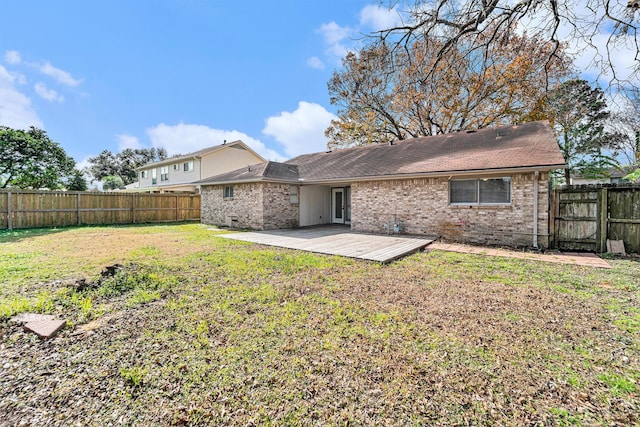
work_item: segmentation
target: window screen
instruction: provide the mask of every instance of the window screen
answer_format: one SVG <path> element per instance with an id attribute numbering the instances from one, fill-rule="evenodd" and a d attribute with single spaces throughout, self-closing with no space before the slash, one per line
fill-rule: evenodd
<path id="1" fill-rule="evenodd" d="M 449 182 L 450 188 L 450 204 L 478 204 L 482 205 L 501 204 L 511 204 L 511 199 L 510 197 L 511 193 L 510 188 L 511 180 L 509 177 L 495 178 L 475 180 L 453 180 Z"/>
<path id="2" fill-rule="evenodd" d="M 479 200 L 480 204 L 506 204 L 510 203 L 510 178 L 500 178 L 494 179 L 479 180 Z"/>
<path id="3" fill-rule="evenodd" d="M 478 202 L 477 187 L 477 180 L 457 180 L 453 181 L 450 181 L 450 203 L 474 203 L 474 204 Z"/>

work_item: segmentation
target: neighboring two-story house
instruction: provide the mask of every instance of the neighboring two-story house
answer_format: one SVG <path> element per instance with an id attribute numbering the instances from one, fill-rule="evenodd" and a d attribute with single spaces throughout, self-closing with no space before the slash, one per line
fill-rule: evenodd
<path id="1" fill-rule="evenodd" d="M 195 152 L 144 165 L 136 169 L 138 173 L 138 180 L 134 189 L 139 191 L 160 192 L 195 192 L 198 186 L 192 183 L 206 178 L 253 164 L 266 162 L 266 160 L 243 142 L 239 140 L 207 148 Z"/>

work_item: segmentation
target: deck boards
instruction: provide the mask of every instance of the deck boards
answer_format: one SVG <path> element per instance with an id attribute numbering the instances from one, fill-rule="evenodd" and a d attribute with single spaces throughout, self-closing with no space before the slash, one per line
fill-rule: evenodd
<path id="1" fill-rule="evenodd" d="M 220 237 L 267 245 L 307 251 L 318 253 L 362 259 L 386 263 L 419 250 L 434 241 L 434 238 L 391 235 L 376 235 L 352 232 L 348 228 L 340 226 L 327 226 L 299 229 L 277 230 L 249 232 L 242 232 L 217 235 Z"/>

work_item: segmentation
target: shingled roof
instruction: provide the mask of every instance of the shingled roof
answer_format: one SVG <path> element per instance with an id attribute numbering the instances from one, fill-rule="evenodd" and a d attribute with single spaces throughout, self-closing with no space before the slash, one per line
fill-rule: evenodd
<path id="1" fill-rule="evenodd" d="M 354 181 L 358 180 L 423 175 L 439 175 L 486 172 L 506 170 L 549 170 L 567 167 L 552 130 L 547 121 L 541 121 L 522 124 L 410 139 L 387 144 L 373 145 L 302 155 L 283 163 L 269 162 L 258 172 L 259 164 L 246 169 L 255 169 L 254 172 L 239 170 L 205 179 L 199 184 L 209 184 L 239 181 L 282 180 L 312 182 L 335 181 Z M 295 173 L 286 168 L 291 166 L 296 167 Z"/>
<path id="2" fill-rule="evenodd" d="M 279 162 L 267 161 L 267 162 L 252 165 L 239 169 L 218 175 L 196 182 L 196 184 L 214 183 L 221 182 L 252 182 L 265 180 L 274 181 L 284 181 L 288 182 L 293 181 L 297 182 L 300 177 L 297 166 Z"/>

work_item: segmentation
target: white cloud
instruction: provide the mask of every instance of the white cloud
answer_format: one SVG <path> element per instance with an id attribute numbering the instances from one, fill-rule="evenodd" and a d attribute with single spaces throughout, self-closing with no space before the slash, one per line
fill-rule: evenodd
<path id="1" fill-rule="evenodd" d="M 40 72 L 55 79 L 57 82 L 67 86 L 75 87 L 81 84 L 82 80 L 75 79 L 67 72 L 63 70 L 57 68 L 53 66 L 47 61 L 45 64 L 40 67 Z"/>
<path id="2" fill-rule="evenodd" d="M 363 26 L 368 26 L 374 31 L 379 31 L 397 26 L 403 22 L 396 6 L 391 9 L 385 7 L 381 7 L 377 5 L 367 5 L 360 11 L 360 24 Z"/>
<path id="3" fill-rule="evenodd" d="M 334 60 L 342 58 L 347 54 L 350 48 L 347 44 L 351 44 L 348 39 L 353 32 L 354 31 L 347 27 L 342 27 L 333 21 L 327 24 L 323 24 L 319 29 L 318 32 L 322 34 L 326 46 L 326 54 Z"/>
<path id="4" fill-rule="evenodd" d="M 21 57 L 20 53 L 14 50 L 10 50 L 5 53 L 5 62 L 11 65 L 16 65 L 21 63 Z"/>
<path id="5" fill-rule="evenodd" d="M 312 68 L 321 70 L 324 69 L 325 65 L 322 60 L 315 56 L 313 56 L 307 60 L 307 65 Z"/>
<path id="6" fill-rule="evenodd" d="M 25 129 L 31 126 L 42 128 L 42 123 L 36 112 L 32 107 L 30 98 L 16 89 L 16 78 L 9 73 L 4 67 L 0 65 L 0 125 L 21 129 Z"/>
<path id="7" fill-rule="evenodd" d="M 260 141 L 242 132 L 234 130 L 226 130 L 214 129 L 204 125 L 188 124 L 180 123 L 176 125 L 169 125 L 162 123 L 154 127 L 146 129 L 146 131 L 154 147 L 158 148 L 162 147 L 166 149 L 169 155 L 180 154 L 184 154 L 202 149 L 208 147 L 222 144 L 225 140 L 229 142 L 241 140 L 259 154 L 269 160 L 273 160 L 280 161 L 285 159 L 282 155 L 274 150 L 269 149 Z"/>
<path id="8" fill-rule="evenodd" d="M 124 134 L 120 134 L 115 136 L 118 141 L 118 145 L 119 151 L 123 151 L 125 149 L 140 149 L 144 147 L 139 141 L 137 137 L 130 135 Z"/>
<path id="9" fill-rule="evenodd" d="M 86 169 L 87 168 L 93 164 L 88 160 L 91 158 L 97 156 L 95 155 L 89 155 L 85 157 L 79 162 L 76 162 L 76 168 L 80 170 Z"/>
<path id="10" fill-rule="evenodd" d="M 402 17 L 400 12 L 397 7 L 389 8 L 376 5 L 367 5 L 360 12 L 359 17 L 359 21 L 354 27 L 344 26 L 340 25 L 334 21 L 322 25 L 317 31 L 322 35 L 325 46 L 325 55 L 327 60 L 334 62 L 343 58 L 348 52 L 357 50 L 362 43 L 361 39 L 363 38 L 365 34 L 400 25 L 402 22 Z M 312 65 L 317 64 L 322 60 L 310 62 L 314 57 L 306 62 L 313 68 L 319 68 Z"/>
<path id="11" fill-rule="evenodd" d="M 326 150 L 327 144 L 327 140 L 324 134 L 325 129 L 329 126 L 331 120 L 337 117 L 318 104 L 301 101 L 296 110 L 292 112 L 283 112 L 276 116 L 269 117 L 263 130 L 264 135 L 271 136 L 284 146 L 286 154 L 291 156 L 295 156 L 306 153 L 322 151 Z"/>
<path id="12" fill-rule="evenodd" d="M 41 82 L 37 82 L 34 87 L 36 94 L 42 98 L 49 101 L 62 102 L 64 101 L 64 96 L 60 95 L 56 91 L 52 89 L 48 89 L 46 85 Z"/>

